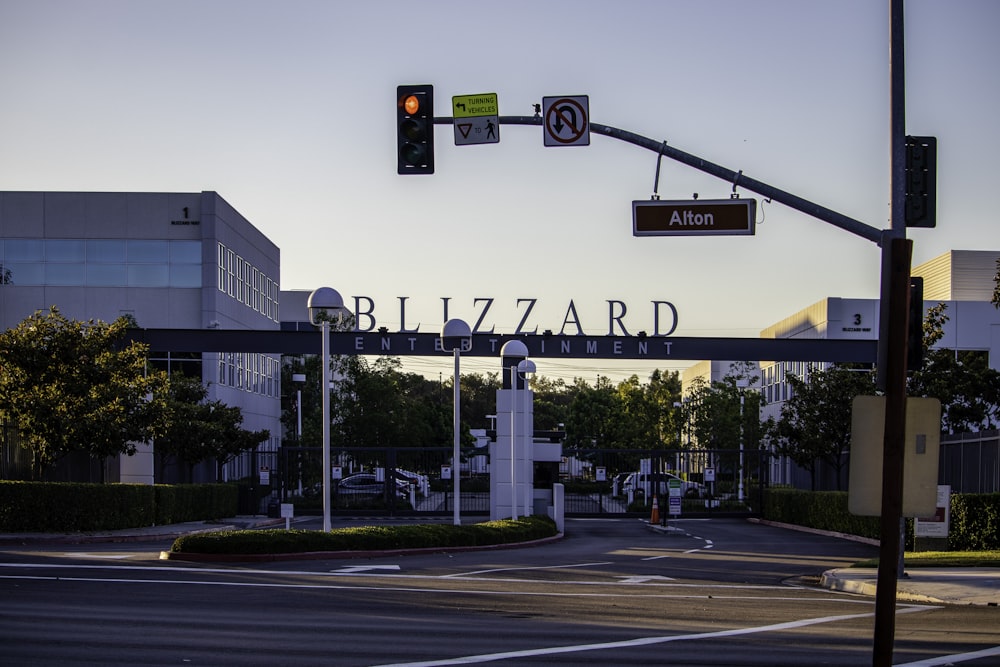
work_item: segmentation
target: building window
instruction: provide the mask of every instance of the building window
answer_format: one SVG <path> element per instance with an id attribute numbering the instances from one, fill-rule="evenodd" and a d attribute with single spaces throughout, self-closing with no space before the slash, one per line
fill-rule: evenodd
<path id="1" fill-rule="evenodd" d="M 219 242 L 218 251 L 218 289 L 254 311 L 276 322 L 278 321 L 278 295 L 280 291 L 278 284 L 263 271 Z"/>
<path id="2" fill-rule="evenodd" d="M 0 243 L 0 263 L 9 273 L 9 280 L 2 281 L 17 286 L 152 287 L 201 287 L 201 242 L 176 240 L 66 239 L 8 239 Z"/>

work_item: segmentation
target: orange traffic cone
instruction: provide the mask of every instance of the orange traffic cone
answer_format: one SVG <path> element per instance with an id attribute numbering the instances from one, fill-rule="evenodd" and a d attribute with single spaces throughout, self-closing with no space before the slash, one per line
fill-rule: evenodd
<path id="1" fill-rule="evenodd" d="M 658 497 L 654 495 L 651 514 L 650 523 L 651 525 L 655 525 L 660 523 L 659 511 L 658 502 Z"/>

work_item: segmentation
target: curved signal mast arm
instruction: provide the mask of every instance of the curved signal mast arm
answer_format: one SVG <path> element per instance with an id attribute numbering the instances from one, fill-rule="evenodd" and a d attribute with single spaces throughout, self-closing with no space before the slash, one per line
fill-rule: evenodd
<path id="1" fill-rule="evenodd" d="M 641 147 L 669 158 L 782 204 L 880 245 L 883 238 L 883 231 L 874 227 L 742 174 L 723 167 L 655 140 L 624 130 L 601 124 L 590 122 L 590 131 Z M 542 125 L 543 119 L 539 116 L 499 116 L 500 125 Z M 453 124 L 453 117 L 434 117 L 434 124 Z"/>

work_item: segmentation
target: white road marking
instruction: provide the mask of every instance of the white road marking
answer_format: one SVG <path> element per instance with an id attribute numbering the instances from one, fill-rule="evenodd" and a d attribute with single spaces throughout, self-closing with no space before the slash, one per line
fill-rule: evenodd
<path id="1" fill-rule="evenodd" d="M 20 568 L 32 570 L 66 569 L 79 570 L 105 570 L 130 572 L 164 572 L 178 574 L 278 575 L 320 578 L 345 578 L 343 574 L 335 572 L 230 568 L 196 568 L 161 566 L 140 566 L 109 564 L 97 564 L 0 563 L 0 568 Z M 564 568 L 609 564 L 605 562 L 532 568 L 507 568 L 438 575 L 376 574 L 381 578 L 400 580 L 431 581 L 446 579 L 474 583 L 530 583 L 540 585 L 562 586 L 613 587 L 622 585 L 620 581 L 596 580 L 572 580 L 550 581 L 509 577 L 482 577 L 480 573 L 522 569 L 541 569 Z M 660 589 L 652 597 L 705 599 L 705 595 L 663 594 L 662 588 L 711 590 L 715 591 L 762 590 L 814 592 L 810 589 L 786 585 L 746 584 L 714 584 L 673 582 L 648 585 Z M 184 581 L 148 579 L 109 579 L 76 577 L 16 575 L 0 575 L 0 579 L 23 579 L 97 581 L 121 581 L 127 583 L 189 583 Z M 827 592 L 829 597 L 809 599 L 816 602 L 827 601 L 867 603 L 865 598 L 856 598 L 850 594 L 839 592 Z M 330 585 L 335 589 L 380 590 L 379 586 Z M 239 582 L 213 582 L 191 581 L 190 583 L 238 586 Z M 712 594 L 714 599 L 744 599 L 745 596 Z M 579 596 L 614 596 L 620 593 L 586 593 Z M 386 590 L 421 591 L 426 590 L 397 586 Z M 524 595 L 570 595 L 566 594 L 538 592 L 540 593 L 519 593 Z M 325 584 L 303 585 L 313 588 L 323 588 Z M 773 599 L 802 599 L 799 597 L 782 597 Z M 636 591 L 629 595 L 645 595 Z M 491 592 L 487 591 L 460 591 L 456 592 Z M 270 584 L 276 588 L 285 584 Z M 287 584 L 291 588 L 300 584 Z M 442 589 L 425 589 L 438 592 Z"/>
<path id="2" fill-rule="evenodd" d="M 705 544 L 703 547 L 698 548 L 689 550 L 684 552 L 684 554 L 689 554 L 694 553 L 705 550 L 711 549 L 715 546 L 712 540 L 704 539 Z M 702 539 L 704 538 L 695 538 L 698 539 Z"/>
<path id="3" fill-rule="evenodd" d="M 487 569 L 469 572 L 457 573 L 449 575 L 443 575 L 439 578 L 462 578 L 474 575 L 511 571 L 541 570 L 552 569 L 565 569 L 605 565 L 613 564 L 610 562 L 595 562 L 591 563 L 586 563 L 570 565 L 531 566 Z"/>
<path id="4" fill-rule="evenodd" d="M 436 593 L 448 595 L 464 595 L 510 597 L 595 598 L 621 598 L 622 593 L 564 593 L 549 591 L 493 591 L 480 589 L 411 587 L 337 584 L 325 583 L 274 583 L 239 581 L 222 581 L 191 579 L 125 579 L 114 577 L 73 577 L 50 575 L 0 575 L 0 579 L 7 579 L 19 581 L 40 581 L 115 584 L 134 584 L 184 586 L 220 586 L 228 588 L 279 588 L 297 590 L 390 591 L 400 593 Z M 705 600 L 705 594 L 690 595 L 671 593 L 643 593 L 629 593 L 629 598 L 644 598 L 662 600 Z M 810 602 L 829 602 L 870 605 L 872 601 L 840 597 L 823 597 L 819 598 L 808 598 Z M 762 597 L 755 595 L 711 595 L 712 600 L 750 600 L 761 601 Z M 741 588 L 746 589 L 781 588 L 777 586 L 698 586 L 698 588 Z M 802 602 L 802 597 L 775 596 L 763 599 L 771 601 Z M 653 584 L 661 590 L 674 584 Z M 937 607 L 913 605 L 919 609 L 937 609 Z M 691 584 L 681 584 L 682 587 L 695 587 Z"/>
<path id="5" fill-rule="evenodd" d="M 65 557 L 72 557 L 96 559 L 119 560 L 131 558 L 132 554 L 97 553 L 88 553 L 82 552 L 80 553 L 67 553 L 61 554 Z"/>
<path id="6" fill-rule="evenodd" d="M 813 625 L 872 617 L 875 613 L 864 613 L 805 619 L 769 625 L 695 634 L 637 638 L 632 640 L 520 650 L 500 653 L 484 654 L 438 660 L 387 664 L 376 667 L 435 667 L 449 665 L 464 665 L 510 659 L 525 658 L 600 650 L 617 649 L 652 645 L 682 641 L 713 639 L 794 629 Z M 931 609 L 928 607 L 920 608 L 902 608 L 896 613 L 906 613 Z"/>
<path id="7" fill-rule="evenodd" d="M 908 663 L 900 664 L 895 667 L 939 667 L 981 658 L 989 657 L 1000 656 L 1000 646 L 962 654 L 958 654 L 936 657 Z"/>
<path id="8" fill-rule="evenodd" d="M 647 583 L 651 581 L 674 581 L 674 578 L 658 575 L 654 575 L 650 576 L 620 576 L 617 578 L 621 579 L 620 583 L 625 584 L 638 584 Z"/>
<path id="9" fill-rule="evenodd" d="M 354 566 L 345 566 L 330 572 L 333 574 L 348 574 L 367 573 L 374 570 L 400 571 L 400 566 L 396 565 L 356 565 Z"/>

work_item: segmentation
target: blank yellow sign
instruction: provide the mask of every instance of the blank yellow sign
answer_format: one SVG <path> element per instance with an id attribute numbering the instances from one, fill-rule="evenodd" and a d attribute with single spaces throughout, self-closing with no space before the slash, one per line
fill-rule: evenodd
<path id="1" fill-rule="evenodd" d="M 904 451 L 903 517 L 933 517 L 936 511 L 941 421 L 941 403 L 936 398 L 907 398 Z M 849 475 L 849 510 L 852 514 L 866 516 L 880 516 L 881 510 L 883 450 L 884 444 L 885 396 L 859 396 L 854 399 L 852 410 L 852 436 Z"/>

